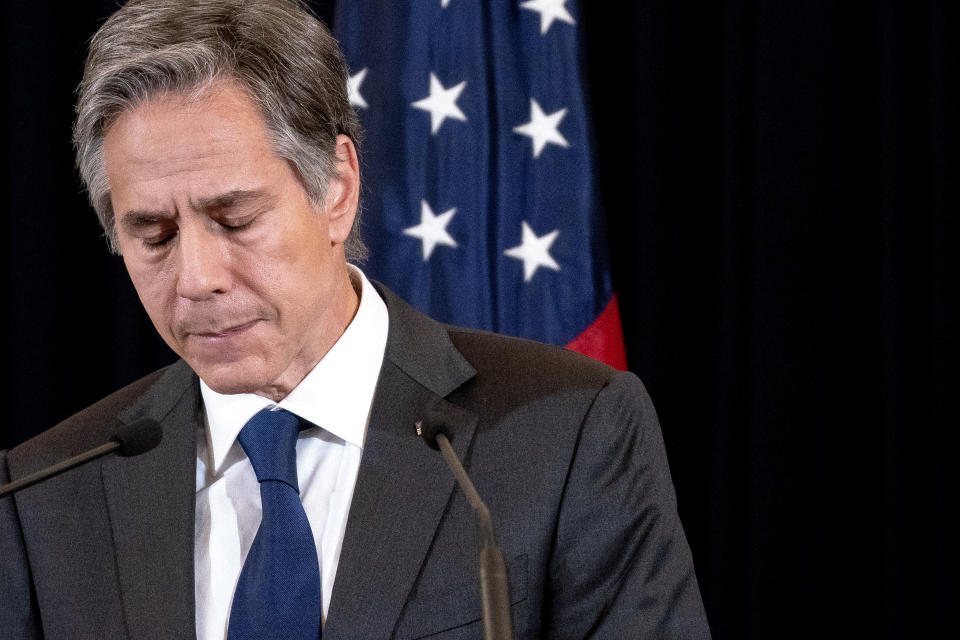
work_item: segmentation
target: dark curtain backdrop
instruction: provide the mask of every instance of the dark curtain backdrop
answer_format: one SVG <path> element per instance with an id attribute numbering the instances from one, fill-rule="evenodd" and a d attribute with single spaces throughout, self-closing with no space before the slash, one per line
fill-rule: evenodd
<path id="1" fill-rule="evenodd" d="M 956 631 L 957 505 L 956 435 L 958 240 L 960 29 L 957 3 L 894 1 L 867 3 L 725 1 L 695 6 L 663 0 L 586 3 L 578 16 L 594 114 L 601 181 L 631 368 L 644 379 L 659 409 L 686 529 L 694 551 L 703 596 L 716 638 L 890 637 L 946 636 Z M 108 254 L 74 172 L 69 137 L 73 91 L 78 82 L 86 40 L 115 6 L 114 0 L 59 3 L 3 2 L 0 114 L 2 118 L 5 286 L 2 349 L 6 378 L 0 447 L 10 447 L 173 358 L 142 313 L 119 259 Z M 323 18 L 335 20 L 332 1 L 314 5 Z"/>

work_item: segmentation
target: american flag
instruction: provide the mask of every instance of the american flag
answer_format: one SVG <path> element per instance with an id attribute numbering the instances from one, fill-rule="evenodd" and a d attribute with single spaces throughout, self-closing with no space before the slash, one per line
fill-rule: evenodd
<path id="1" fill-rule="evenodd" d="M 593 167 L 590 124 L 581 78 L 576 0 L 340 0 L 335 17 L 335 31 L 351 68 L 349 97 L 359 114 L 369 142 L 363 152 L 365 239 L 372 253 L 366 272 L 419 308 L 442 321 L 563 345 L 624 369 L 626 365 L 619 314 L 610 276 L 605 234 Z"/>

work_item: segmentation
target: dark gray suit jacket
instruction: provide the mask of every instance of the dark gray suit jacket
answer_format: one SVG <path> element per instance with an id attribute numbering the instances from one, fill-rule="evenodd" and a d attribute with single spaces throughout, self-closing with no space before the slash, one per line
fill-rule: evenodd
<path id="1" fill-rule="evenodd" d="M 442 325 L 424 317 L 387 291 L 381 291 L 389 308 L 389 335 L 325 630 L 324 640 L 428 637 L 447 640 L 483 637 L 477 573 L 478 545 L 474 516 L 440 456 L 417 437 L 414 426 L 426 404 L 438 401 L 452 430 L 452 444 L 490 507 L 508 568 L 514 630 L 517 638 L 709 638 L 690 552 L 679 521 L 660 431 L 652 404 L 638 379 L 559 348 Z M 20 476 L 104 442 L 115 424 L 150 416 L 161 423 L 165 437 L 157 449 L 135 458 L 110 458 L 78 468 L 0 502 L 0 638 L 194 638 L 194 517 L 196 438 L 202 422 L 202 406 L 196 374 L 182 361 L 130 385 L 0 457 L 0 483 Z"/>

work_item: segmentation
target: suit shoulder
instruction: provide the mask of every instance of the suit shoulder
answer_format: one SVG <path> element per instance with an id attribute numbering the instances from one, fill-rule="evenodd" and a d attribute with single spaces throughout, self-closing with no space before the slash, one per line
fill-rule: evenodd
<path id="1" fill-rule="evenodd" d="M 541 385 L 552 386 L 583 386 L 602 387 L 621 372 L 597 360 L 561 347 L 525 339 L 458 327 L 447 327 L 448 333 L 454 345 L 481 376 L 494 375 L 510 385 L 535 380 Z"/>
<path id="2" fill-rule="evenodd" d="M 169 367 L 152 372 L 114 392 L 11 450 L 8 455 L 11 464 L 25 473 L 71 456 L 102 443 L 109 438 L 118 415 L 150 389 Z"/>

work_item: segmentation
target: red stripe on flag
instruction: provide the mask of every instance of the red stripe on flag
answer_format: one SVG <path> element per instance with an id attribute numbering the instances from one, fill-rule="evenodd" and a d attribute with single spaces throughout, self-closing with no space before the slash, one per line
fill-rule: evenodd
<path id="1" fill-rule="evenodd" d="M 566 345 L 568 349 L 581 353 L 603 362 L 620 370 L 627 370 L 627 363 L 620 314 L 616 295 L 614 294 L 606 307 L 591 325 L 576 338 Z"/>

